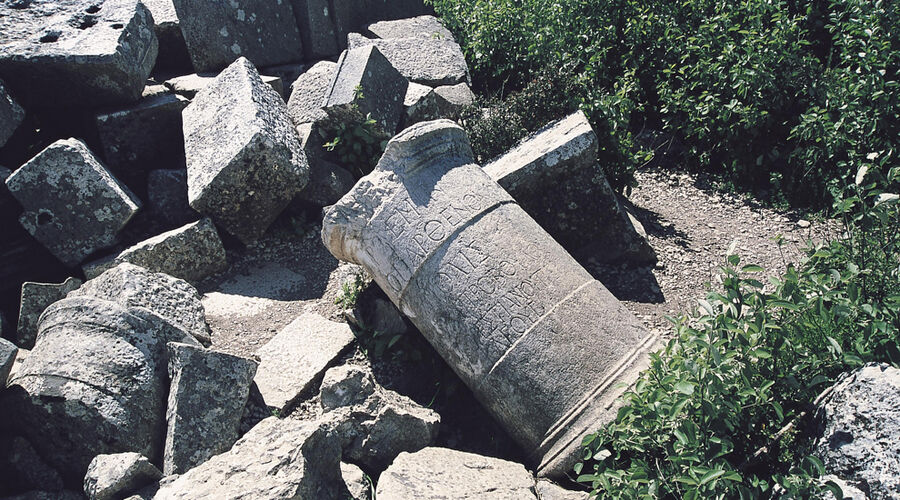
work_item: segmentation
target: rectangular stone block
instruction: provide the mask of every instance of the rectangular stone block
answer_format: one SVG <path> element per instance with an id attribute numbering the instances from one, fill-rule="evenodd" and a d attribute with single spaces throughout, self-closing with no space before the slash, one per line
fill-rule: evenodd
<path id="1" fill-rule="evenodd" d="M 19 220 L 23 227 L 61 261 L 68 266 L 75 266 L 91 253 L 114 244 L 118 233 L 139 209 L 139 201 L 101 164 L 81 141 L 74 139 L 56 141 L 14 172 L 6 181 L 7 188 L 25 209 Z"/>
<path id="2" fill-rule="evenodd" d="M 276 92 L 262 81 L 257 71 L 247 59 L 241 58 L 233 63 L 200 92 L 183 112 L 183 122 L 188 180 L 188 199 L 192 208 L 210 217 L 221 227 L 246 244 L 258 239 L 298 192 L 307 184 L 309 167 L 284 102 Z"/>
<path id="3" fill-rule="evenodd" d="M 430 86 L 453 85 L 469 81 L 468 68 L 462 50 L 456 42 L 441 38 L 427 38 L 414 36 L 402 38 L 376 39 L 369 39 L 357 33 L 351 33 L 348 37 L 348 49 L 351 50 L 369 45 L 375 45 L 397 70 L 410 81 Z"/>
<path id="4" fill-rule="evenodd" d="M 221 70 L 240 57 L 245 57 L 258 66 L 276 65 L 303 60 L 303 47 L 291 6 L 288 1 L 254 0 L 244 0 L 240 2 L 224 2 L 216 0 L 173 0 L 174 5 L 195 70 L 199 72 Z"/>
<path id="5" fill-rule="evenodd" d="M 368 45 L 343 52 L 338 61 L 336 71 L 325 100 L 325 110 L 334 121 L 347 123 L 358 122 L 369 116 L 376 121 L 377 132 L 386 137 L 392 136 L 398 127 L 403 111 L 403 104 L 409 82 L 394 67 L 376 47 Z"/>
<path id="6" fill-rule="evenodd" d="M 25 113 L 19 104 L 14 100 L 5 86 L 2 80 L 0 80 L 0 148 L 3 147 L 24 119 Z"/>
<path id="7" fill-rule="evenodd" d="M 0 73 L 19 98 L 29 107 L 73 106 L 79 107 L 130 102 L 138 99 L 157 56 L 158 44 L 150 11 L 138 0 L 99 0 L 92 2 L 76 0 L 6 2 L 0 5 Z"/>
<path id="8" fill-rule="evenodd" d="M 154 20 L 154 26 L 159 45 L 159 49 L 154 74 L 162 70 L 170 71 L 185 70 L 190 70 L 192 66 L 175 8 L 172 0 L 142 0 L 145 5 L 151 12 Z"/>
<path id="9" fill-rule="evenodd" d="M 583 112 L 579 111 L 549 125 L 523 141 L 510 151 L 484 166 L 484 170 L 512 196 L 522 208 L 576 258 L 592 258 L 602 262 L 629 262 L 639 264 L 656 263 L 656 254 L 639 232 L 607 181 L 596 160 L 598 144 L 596 136 Z"/>
<path id="10" fill-rule="evenodd" d="M 164 85 L 174 93 L 189 99 L 193 99 L 201 90 L 214 81 L 219 73 L 192 73 L 171 78 L 165 81 Z M 272 87 L 279 95 L 283 95 L 283 83 L 280 77 L 276 76 L 260 75 L 262 81 Z"/>
<path id="11" fill-rule="evenodd" d="M 292 86 L 291 96 L 287 103 L 290 116 L 294 124 L 298 126 L 308 123 L 321 122 L 327 119 L 328 115 L 323 108 L 333 79 L 337 68 L 335 63 L 328 61 L 320 61 L 299 76 Z"/>

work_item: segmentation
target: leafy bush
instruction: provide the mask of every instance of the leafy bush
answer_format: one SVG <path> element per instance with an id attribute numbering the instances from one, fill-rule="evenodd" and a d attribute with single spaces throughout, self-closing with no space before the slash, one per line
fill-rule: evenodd
<path id="1" fill-rule="evenodd" d="M 645 127 L 661 128 L 687 145 L 683 161 L 687 166 L 716 173 L 730 185 L 767 193 L 774 199 L 820 208 L 830 205 L 832 188 L 845 185 L 856 170 L 876 157 L 882 173 L 899 165 L 895 145 L 900 129 L 900 82 L 900 9 L 882 0 L 750 0 L 742 2 L 699 0 L 676 2 L 663 0 L 432 0 L 433 6 L 461 42 L 477 82 L 488 91 L 504 90 L 512 96 L 540 74 L 571 74 L 570 98 L 588 114 L 604 148 L 601 161 L 616 186 L 627 186 L 635 161 L 626 154 L 632 146 L 631 134 Z"/>
<path id="2" fill-rule="evenodd" d="M 790 267 L 781 279 L 771 280 L 770 291 L 750 275 L 762 269 L 752 265 L 738 268 L 740 257 L 730 254 L 723 270 L 723 290 L 710 292 L 698 313 L 674 319 L 677 335 L 662 352 L 652 356 L 651 366 L 629 393 L 614 422 L 584 439 L 586 461 L 575 467 L 581 481 L 590 485 L 597 496 L 620 498 L 755 498 L 776 496 L 776 487 L 789 497 L 807 498 L 827 486 L 813 479 L 822 473 L 821 462 L 807 455 L 810 442 L 800 427 L 792 434 L 782 435 L 778 432 L 809 409 L 810 401 L 842 372 L 872 360 L 900 364 L 900 242 L 897 235 L 900 207 L 897 194 L 884 192 L 879 186 L 897 185 L 900 169 L 896 167 L 883 176 L 863 168 L 858 171 L 855 183 L 843 193 L 834 208 L 845 217 L 849 237 L 810 249 L 800 268 Z"/>
<path id="3" fill-rule="evenodd" d="M 334 159 L 343 166 L 349 169 L 356 178 L 361 178 L 374 170 L 388 142 L 378 132 L 377 123 L 368 113 L 363 120 L 358 121 L 337 123 L 327 133 L 332 139 L 321 146 L 334 155 Z M 358 101 L 365 98 L 360 86 L 356 86 L 355 93 L 354 109 L 358 110 Z"/>

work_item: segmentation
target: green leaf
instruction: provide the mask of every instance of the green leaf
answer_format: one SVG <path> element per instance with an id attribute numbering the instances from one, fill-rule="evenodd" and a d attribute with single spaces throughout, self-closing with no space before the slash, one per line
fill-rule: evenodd
<path id="1" fill-rule="evenodd" d="M 724 470 L 712 470 L 708 472 L 700 479 L 699 484 L 700 486 L 707 484 L 724 475 L 727 472 Z"/>
<path id="2" fill-rule="evenodd" d="M 695 385 L 687 381 L 680 381 L 675 384 L 675 388 L 679 393 L 687 395 L 692 395 L 695 389 Z"/>
<path id="3" fill-rule="evenodd" d="M 741 268 L 742 272 L 764 272 L 764 268 L 760 266 L 756 265 L 745 265 L 742 269 Z"/>

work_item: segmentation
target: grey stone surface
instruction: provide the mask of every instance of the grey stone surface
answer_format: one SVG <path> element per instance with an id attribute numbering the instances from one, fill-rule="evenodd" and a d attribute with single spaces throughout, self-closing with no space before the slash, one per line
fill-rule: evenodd
<path id="1" fill-rule="evenodd" d="M 364 46 L 375 45 L 401 74 L 410 81 L 430 86 L 451 85 L 469 81 L 468 68 L 460 46 L 452 40 L 415 37 L 380 39 L 370 39 L 356 33 L 351 33 L 348 37 L 348 49 L 352 50 Z"/>
<path id="2" fill-rule="evenodd" d="M 276 89 L 283 97 L 287 102 L 292 94 L 292 87 L 295 81 L 304 73 L 309 69 L 310 65 L 303 63 L 292 63 L 283 65 L 269 66 L 260 68 L 260 72 L 263 76 L 263 81 L 267 83 L 267 78 L 277 78 L 281 86 L 281 89 Z"/>
<path id="3" fill-rule="evenodd" d="M 543 476 L 567 472 L 577 456 L 582 436 L 616 415 L 615 401 L 646 365 L 656 337 L 643 330 L 638 320 L 517 205 L 510 196 L 476 164 L 464 130 L 448 120 L 416 124 L 392 139 L 374 172 L 363 178 L 339 203 L 325 210 L 322 239 L 334 257 L 362 265 L 405 316 L 409 318 L 488 410 L 530 454 L 529 460 Z"/>
<path id="4" fill-rule="evenodd" d="M 0 338 L 0 383 L 2 383 L 4 388 L 17 356 L 18 348 L 11 342 L 3 338 Z"/>
<path id="5" fill-rule="evenodd" d="M 179 20 L 172 0 L 142 0 L 151 13 L 154 21 L 154 27 L 158 42 L 159 48 L 155 69 L 161 69 L 188 69 L 192 67 L 191 62 L 180 26 Z"/>
<path id="6" fill-rule="evenodd" d="M 343 480 L 346 485 L 350 495 L 349 498 L 352 500 L 371 500 L 371 489 L 369 483 L 364 473 L 359 467 L 352 464 L 348 464 L 341 462 L 340 467 Z"/>
<path id="7" fill-rule="evenodd" d="M 205 313 L 198 291 L 187 282 L 161 273 L 155 273 L 129 263 L 122 263 L 87 282 L 80 288 L 70 293 L 68 297 L 79 296 L 91 296 L 115 302 L 130 308 L 146 308 L 171 328 L 166 338 L 171 341 L 188 342 L 193 338 L 208 346 L 211 332 L 205 318 Z"/>
<path id="8" fill-rule="evenodd" d="M 197 94 L 216 79 L 218 73 L 193 73 L 170 78 L 164 82 L 165 87 L 169 89 L 176 94 L 180 95 L 189 99 L 193 99 Z M 261 80 L 268 85 L 280 95 L 283 95 L 283 83 L 281 78 L 277 76 L 264 75 L 260 75 Z"/>
<path id="9" fill-rule="evenodd" d="M 435 88 L 435 93 L 446 101 L 442 106 L 449 106 L 443 112 L 448 114 L 458 112 L 462 107 L 474 104 L 475 100 L 475 96 L 471 89 L 467 83 L 460 83 L 455 85 L 449 85 L 439 86 Z"/>
<path id="10" fill-rule="evenodd" d="M 377 500 L 431 500 L 446 499 L 515 500 L 537 499 L 534 490 L 534 481 L 531 475 L 521 464 L 454 450 L 432 447 L 413 453 L 402 453 L 379 478 L 376 493 Z"/>
<path id="11" fill-rule="evenodd" d="M 292 7 L 303 43 L 305 54 L 307 60 L 316 60 L 338 55 L 345 47 L 346 28 L 344 26 L 349 20 L 345 18 L 348 13 L 352 14 L 352 10 L 347 7 L 353 3 L 360 3 L 346 0 L 291 0 Z"/>
<path id="12" fill-rule="evenodd" d="M 80 287 L 83 282 L 79 279 L 69 277 L 62 283 L 58 284 L 27 282 L 23 283 L 20 298 L 20 306 L 19 317 L 17 325 L 16 342 L 19 346 L 28 349 L 33 348 L 38 328 L 38 321 L 41 314 L 50 304 L 62 299 L 70 292 Z"/>
<path id="13" fill-rule="evenodd" d="M 290 117 L 294 124 L 298 126 L 306 123 L 317 122 L 327 119 L 328 115 L 323 108 L 332 81 L 337 67 L 335 63 L 328 61 L 320 61 L 299 76 L 292 86 L 292 91 L 287 104 Z"/>
<path id="14" fill-rule="evenodd" d="M 598 144 L 596 136 L 583 112 L 579 111 L 550 125 L 523 141 L 510 151 L 484 166 L 484 170 L 510 194 L 522 208 L 576 258 L 591 257 L 600 262 L 628 262 L 642 264 L 656 263 L 656 255 L 645 238 L 638 233 L 596 162 Z M 547 189 L 548 184 L 555 187 L 551 190 Z"/>
<path id="15" fill-rule="evenodd" d="M 21 106 L 15 101 L 4 84 L 0 79 L 0 148 L 3 147 L 24 119 L 25 113 Z"/>
<path id="16" fill-rule="evenodd" d="M 475 97 L 468 85 L 464 83 L 442 86 L 434 88 L 411 82 L 404 101 L 405 113 L 403 127 L 404 128 L 420 122 L 444 118 L 449 119 L 457 119 L 462 109 L 466 106 L 474 103 Z"/>
<path id="17" fill-rule="evenodd" d="M 102 454 L 97 456 L 91 461 L 84 479 L 84 491 L 89 500 L 113 500 L 124 496 L 160 479 L 163 473 L 145 457 L 135 452 L 126 452 L 114 454 Z"/>
<path id="18" fill-rule="evenodd" d="M 439 19 L 430 15 L 423 15 L 409 18 L 376 22 L 368 25 L 365 29 L 366 35 L 376 38 L 384 39 L 417 37 L 429 39 L 439 39 L 453 41 L 455 40 L 451 32 L 445 28 Z"/>
<path id="19" fill-rule="evenodd" d="M 11 492 L 27 491 L 31 490 L 58 491 L 63 489 L 63 482 L 59 473 L 47 464 L 28 441 L 20 436 L 14 436 L 7 440 L 0 438 L 0 491 Z"/>
<path id="20" fill-rule="evenodd" d="M 256 353 L 261 361 L 254 380 L 267 406 L 283 410 L 299 397 L 315 389 L 313 384 L 318 381 L 327 368 L 353 343 L 355 337 L 347 324 L 330 321 L 314 313 L 307 313 L 302 315 L 288 325 Z"/>
<path id="21" fill-rule="evenodd" d="M 317 423 L 269 417 L 258 424 L 246 434 L 227 452 L 216 456 L 161 487 L 154 500 L 239 498 L 280 499 L 314 499 L 345 498 L 347 490 L 342 480 L 339 467 L 341 452 L 339 439 Z"/>
<path id="22" fill-rule="evenodd" d="M 29 107 L 75 106 L 80 107 L 136 101 L 139 97 L 156 59 L 158 47 L 150 12 L 139 0 L 99 0 L 92 2 L 77 0 L 39 0 L 0 3 L 0 72 L 19 100 Z"/>
<path id="23" fill-rule="evenodd" d="M 409 82 L 399 73 L 376 47 L 369 45 L 345 51 L 338 60 L 335 76 L 331 83 L 325 103 L 325 110 L 335 122 L 358 122 L 369 116 L 376 121 L 376 132 L 386 137 L 392 136 L 399 124 L 403 110 L 403 102 Z"/>
<path id="24" fill-rule="evenodd" d="M 83 268 L 86 278 L 91 279 L 120 264 L 126 262 L 142 267 L 152 272 L 163 273 L 195 284 L 205 277 L 224 270 L 227 266 L 225 249 L 216 229 L 211 220 L 205 217 L 204 219 L 158 235 L 135 245 L 110 258 L 97 262 L 86 264 Z"/>
<path id="25" fill-rule="evenodd" d="M 118 304 L 92 297 L 71 297 L 52 304 L 42 316 L 35 346 L 14 375 L 4 396 L 4 408 L 12 412 L 14 426 L 63 477 L 67 485 L 81 487 L 89 463 L 98 454 L 135 451 L 151 458 L 158 457 L 164 429 L 165 397 L 165 365 L 163 361 L 166 336 L 162 323 L 148 319 L 139 308 L 126 308 Z"/>
<path id="26" fill-rule="evenodd" d="M 539 500 L 588 500 L 590 493 L 583 491 L 574 491 L 565 489 L 554 483 L 545 479 L 539 479 L 536 483 L 535 489 Z"/>
<path id="27" fill-rule="evenodd" d="M 38 490 L 33 490 L 24 493 L 6 497 L 2 500 L 83 500 L 83 495 L 79 492 L 71 490 L 50 491 Z"/>
<path id="28" fill-rule="evenodd" d="M 14 172 L 5 182 L 10 192 L 26 209 L 19 220 L 23 227 L 61 261 L 68 266 L 75 266 L 94 251 L 113 245 L 117 234 L 139 209 L 139 202 L 132 193 L 122 186 L 94 156 L 84 143 L 75 139 L 57 140 Z"/>
<path id="29" fill-rule="evenodd" d="M 841 490 L 842 496 L 841 500 L 868 500 L 868 496 L 863 492 L 857 488 L 849 484 L 842 479 L 836 476 L 828 474 L 819 478 L 822 483 L 830 481 L 836 483 Z M 835 496 L 828 490 L 822 497 L 822 500 L 835 500 Z"/>
<path id="30" fill-rule="evenodd" d="M 327 155 L 322 145 L 326 141 L 322 129 L 318 123 L 304 123 L 297 127 L 301 146 L 307 158 L 309 166 L 309 183 L 295 197 L 294 201 L 321 207 L 327 206 L 335 203 L 352 188 L 356 181 L 352 174 L 342 167 L 326 159 Z"/>
<path id="31" fill-rule="evenodd" d="M 247 59 L 241 58 L 232 64 L 198 94 L 183 113 L 188 180 L 188 197 L 191 206 L 200 213 L 210 216 L 217 224 L 246 244 L 259 238 L 279 214 L 308 181 L 309 168 L 296 131 L 289 118 L 286 105 L 278 94 L 262 82 L 255 68 Z"/>
<path id="32" fill-rule="evenodd" d="M 185 344 L 168 343 L 168 365 L 171 382 L 167 412 L 167 429 L 164 452 L 163 471 L 166 475 L 182 474 L 213 456 L 228 450 L 238 438 L 240 421 L 258 363 L 252 360 Z"/>
<path id="33" fill-rule="evenodd" d="M 834 386 L 832 394 L 820 404 L 817 417 L 821 419 L 823 431 L 813 451 L 823 462 L 827 471 L 842 478 L 851 485 L 866 491 L 872 500 L 900 498 L 900 414 L 900 370 L 885 364 L 869 364 L 852 373 Z"/>
<path id="34" fill-rule="evenodd" d="M 208 0 L 173 0 L 174 5 L 195 70 L 199 72 L 219 70 L 227 66 L 240 57 L 245 57 L 258 66 L 275 65 L 303 60 L 303 47 L 291 6 L 288 1 L 254 0 L 245 0 L 241 2 L 223 2 Z"/>
<path id="35" fill-rule="evenodd" d="M 178 227 L 197 220 L 202 216 L 191 208 L 188 202 L 187 187 L 187 174 L 185 169 L 160 169 L 149 171 L 147 179 L 147 198 L 146 209 L 154 216 L 173 226 Z"/>
<path id="36" fill-rule="evenodd" d="M 329 370 L 323 380 L 321 394 L 322 405 L 333 429 L 341 437 L 344 459 L 354 462 L 375 471 L 383 471 L 400 452 L 414 452 L 432 444 L 437 435 L 440 419 L 438 414 L 393 391 L 386 390 L 375 383 L 370 372 L 358 367 L 339 367 Z"/>
<path id="37" fill-rule="evenodd" d="M 188 103 L 187 99 L 181 96 L 167 93 L 157 93 L 143 98 L 136 103 L 116 109 L 104 111 L 96 115 L 95 121 L 105 164 L 116 177 L 134 191 L 143 194 L 146 190 L 147 174 L 151 170 L 163 167 L 177 168 L 184 163 L 184 141 L 182 133 L 182 111 Z"/>

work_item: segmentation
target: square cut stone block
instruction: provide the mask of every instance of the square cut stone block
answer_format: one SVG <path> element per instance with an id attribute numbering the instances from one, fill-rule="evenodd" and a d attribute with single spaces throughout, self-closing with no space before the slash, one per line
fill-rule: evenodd
<path id="1" fill-rule="evenodd" d="M 286 104 L 274 90 L 263 82 L 254 66 L 244 57 L 233 63 L 200 92 L 183 112 L 183 121 L 188 181 L 188 199 L 192 208 L 210 217 L 220 226 L 246 244 L 258 239 L 293 198 L 308 183 L 309 167 L 296 131 L 289 117 Z"/>
<path id="2" fill-rule="evenodd" d="M 5 182 L 10 192 L 26 209 L 19 219 L 22 226 L 64 264 L 71 267 L 78 264 L 91 253 L 114 244 L 118 233 L 139 209 L 139 202 L 94 156 L 84 143 L 76 139 L 66 139 L 53 143 L 13 173 Z"/>

